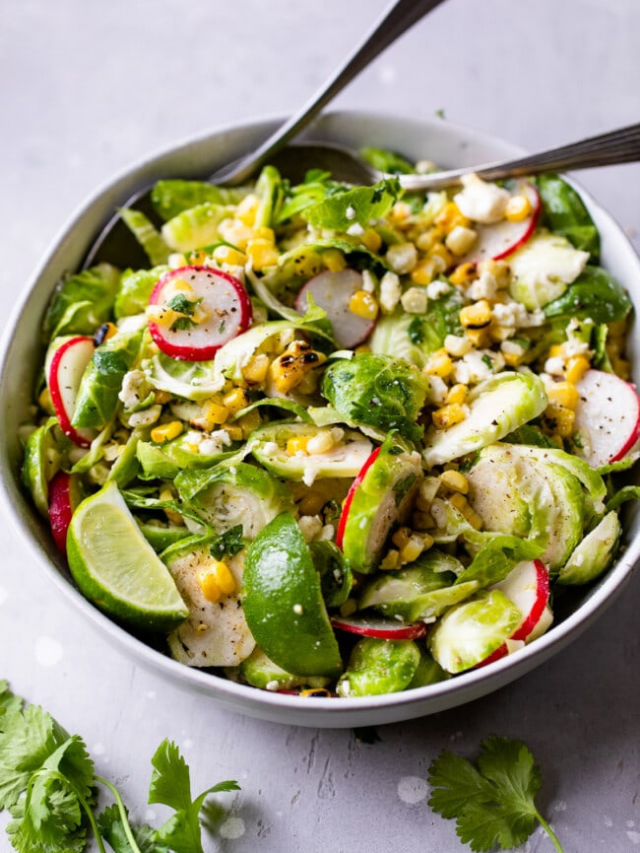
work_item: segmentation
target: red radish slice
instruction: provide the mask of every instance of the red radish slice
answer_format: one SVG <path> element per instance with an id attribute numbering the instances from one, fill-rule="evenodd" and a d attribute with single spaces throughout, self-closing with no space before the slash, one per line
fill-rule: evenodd
<path id="1" fill-rule="evenodd" d="M 343 543 L 345 530 L 352 501 L 355 493 L 361 484 L 368 470 L 375 461 L 380 453 L 381 447 L 377 447 L 369 456 L 358 474 L 354 480 L 345 499 L 339 521 L 336 537 L 336 543 L 338 548 L 343 549 Z"/>
<path id="2" fill-rule="evenodd" d="M 331 322 L 335 339 L 338 345 L 343 348 L 352 348 L 360 344 L 369 337 L 375 325 L 375 321 L 360 317 L 349 309 L 350 300 L 355 293 L 363 288 L 363 279 L 361 274 L 355 270 L 347 268 L 337 272 L 325 271 L 312 278 L 300 290 L 295 302 L 295 309 L 303 315 L 308 309 L 308 294 L 312 295 L 313 301 L 327 312 L 327 317 Z"/>
<path id="3" fill-rule="evenodd" d="M 200 300 L 192 309 L 196 322 L 191 322 L 187 315 L 165 324 L 151 320 L 148 326 L 154 341 L 165 354 L 177 360 L 200 361 L 212 359 L 220 347 L 250 327 L 252 320 L 252 304 L 245 288 L 239 280 L 225 272 L 211 268 L 195 266 L 187 266 L 166 272 L 155 286 L 149 299 L 149 306 L 170 306 L 176 296 L 193 303 Z M 187 283 L 187 288 L 177 282 Z"/>
<path id="4" fill-rule="evenodd" d="M 335 617 L 330 620 L 333 627 L 346 632 L 368 637 L 390 640 L 420 639 L 427 634 L 427 625 L 423 622 L 407 624 L 390 620 L 378 619 L 368 619 Z"/>
<path id="5" fill-rule="evenodd" d="M 76 493 L 77 489 L 72 475 L 60 470 L 53 478 L 49 485 L 49 517 L 53 539 L 61 554 L 66 555 L 66 542 L 68 529 L 75 507 L 79 501 L 79 497 Z"/>
<path id="6" fill-rule="evenodd" d="M 75 444 L 81 447 L 88 447 L 96 434 L 95 430 L 84 428 L 76 428 L 71 425 L 79 388 L 83 376 L 95 349 L 93 339 L 89 337 L 79 336 L 68 339 L 56 350 L 49 364 L 48 378 L 48 386 L 54 410 L 63 431 Z"/>
<path id="7" fill-rule="evenodd" d="M 576 385 L 580 397 L 575 410 L 575 427 L 580 439 L 581 446 L 576 446 L 575 453 L 588 462 L 591 466 L 596 467 L 620 460 L 633 450 L 640 437 L 640 400 L 634 386 L 614 374 L 590 369 Z"/>
<path id="8" fill-rule="evenodd" d="M 547 567 L 539 560 L 520 562 L 504 580 L 492 587 L 501 591 L 518 607 L 523 615 L 522 621 L 510 638 L 477 666 L 484 666 L 506 656 L 510 652 L 509 643 L 526 643 L 535 633 L 547 611 L 550 593 L 549 573 Z"/>
<path id="9" fill-rule="evenodd" d="M 477 263 L 484 260 L 499 260 L 509 256 L 527 241 L 534 233 L 541 211 L 541 198 L 536 188 L 531 184 L 525 181 L 519 181 L 513 191 L 511 196 L 524 195 L 528 198 L 531 205 L 531 212 L 529 216 L 520 222 L 513 222 L 505 219 L 493 224 L 486 224 L 474 223 L 473 227 L 478 233 L 477 241 L 471 250 L 464 256 L 458 259 L 457 263 Z"/>

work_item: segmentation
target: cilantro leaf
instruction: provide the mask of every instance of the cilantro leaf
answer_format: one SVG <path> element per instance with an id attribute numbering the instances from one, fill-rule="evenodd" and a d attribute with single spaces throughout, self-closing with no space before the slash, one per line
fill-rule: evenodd
<path id="1" fill-rule="evenodd" d="M 107 808 L 99 815 L 97 823 L 102 837 L 106 840 L 116 853 L 133 853 L 132 849 L 126 834 L 118 806 L 114 804 Z M 169 848 L 155 842 L 155 830 L 147 824 L 131 825 L 131 830 L 141 853 L 168 853 Z"/>
<path id="2" fill-rule="evenodd" d="M 212 793 L 239 790 L 238 784 L 234 781 L 221 782 L 202 792 L 196 799 L 192 801 L 190 776 L 189 769 L 174 742 L 165 739 L 158 748 L 152 759 L 153 771 L 149 794 L 149 803 L 161 803 L 174 809 L 175 813 L 157 830 L 156 839 L 159 843 L 167 845 L 174 853 L 203 853 L 199 815 L 207 796 Z"/>
<path id="3" fill-rule="evenodd" d="M 16 696 L 10 691 L 6 680 L 0 680 L 0 733 L 3 732 L 7 725 L 10 717 L 21 710 L 23 703 L 20 697 Z"/>
<path id="4" fill-rule="evenodd" d="M 226 531 L 212 544 L 210 549 L 212 556 L 218 560 L 222 560 L 225 556 L 232 557 L 237 555 L 245 546 L 245 541 L 243 535 L 243 527 L 241 524 L 233 527 Z"/>
<path id="5" fill-rule="evenodd" d="M 433 789 L 428 805 L 445 818 L 456 819 L 458 836 L 475 851 L 489 851 L 498 843 L 503 850 L 522 845 L 531 834 L 537 820 L 549 835 L 558 853 L 563 853 L 559 841 L 535 806 L 534 798 L 541 785 L 540 772 L 529 749 L 522 741 L 492 735 L 483 741 L 476 768 L 468 761 L 445 750 L 430 766 L 428 780 Z"/>
<path id="6" fill-rule="evenodd" d="M 341 231 L 345 231 L 355 223 L 367 228 L 371 220 L 376 220 L 386 215 L 401 194 L 399 180 L 395 179 L 384 179 L 379 183 L 371 187 L 358 187 L 327 196 L 321 201 L 305 209 L 303 216 L 312 227 Z"/>

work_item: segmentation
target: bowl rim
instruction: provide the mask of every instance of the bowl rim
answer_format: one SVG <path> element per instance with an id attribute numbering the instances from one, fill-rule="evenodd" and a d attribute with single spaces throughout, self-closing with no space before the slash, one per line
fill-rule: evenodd
<path id="1" fill-rule="evenodd" d="M 118 624 L 88 601 L 62 571 L 63 561 L 56 563 L 46 545 L 35 537 L 33 528 L 16 508 L 13 498 L 22 493 L 14 465 L 8 465 L 0 480 L 0 500 L 30 552 L 35 554 L 46 575 L 63 594 L 66 600 L 107 637 L 114 639 L 120 651 L 128 654 L 145 666 L 243 713 L 277 722 L 288 722 L 295 717 L 296 724 L 347 727 L 354 724 L 351 718 L 369 715 L 374 723 L 405 719 L 459 705 L 493 691 L 543 662 L 578 637 L 615 600 L 631 577 L 640 555 L 640 535 L 636 536 L 614 565 L 589 592 L 577 609 L 533 643 L 485 668 L 473 669 L 441 682 L 407 691 L 376 696 L 354 697 L 337 702 L 335 698 L 314 698 L 313 703 L 301 702 L 299 697 L 254 688 L 178 662 L 149 645 Z M 149 171 L 168 157 L 174 158 L 191 147 L 211 142 L 231 132 L 246 134 L 259 128 L 269 130 L 284 119 L 280 116 L 269 116 L 221 126 L 157 150 L 135 161 L 102 184 L 78 205 L 47 247 L 23 294 L 14 306 L 0 341 L 0 394 L 17 322 L 29 303 L 50 259 L 93 207 L 103 199 Z M 356 109 L 327 111 L 300 138 L 331 138 L 335 126 L 354 118 L 390 123 L 414 124 L 424 130 L 444 120 Z M 510 149 L 515 156 L 523 149 L 491 135 L 457 122 L 446 120 L 447 132 L 472 142 Z M 623 239 L 640 272 L 640 261 L 631 242 L 615 219 L 574 178 L 570 179 L 592 210 Z M 446 696 L 458 694 L 459 700 L 448 704 Z M 318 720 L 330 714 L 333 720 Z M 385 714 L 390 708 L 400 713 Z"/>

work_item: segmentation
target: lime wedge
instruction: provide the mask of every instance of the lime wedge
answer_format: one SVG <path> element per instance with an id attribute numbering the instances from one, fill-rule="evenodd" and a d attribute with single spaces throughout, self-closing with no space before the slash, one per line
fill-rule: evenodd
<path id="1" fill-rule="evenodd" d="M 258 645 L 275 664 L 290 673 L 305 676 L 337 676 L 342 670 L 340 651 L 328 617 L 321 591 L 320 578 L 314 566 L 310 551 L 294 518 L 288 512 L 278 516 L 263 529 L 248 549 L 243 578 L 244 588 L 242 598 L 246 620 Z"/>
<path id="2" fill-rule="evenodd" d="M 145 539 L 114 482 L 110 480 L 99 492 L 83 501 L 78 507 L 72 518 L 67 539 L 67 551 L 70 570 L 81 591 L 102 610 L 117 619 L 139 629 L 166 632 L 174 628 L 188 616 L 188 610 L 179 593 L 170 572 Z"/>

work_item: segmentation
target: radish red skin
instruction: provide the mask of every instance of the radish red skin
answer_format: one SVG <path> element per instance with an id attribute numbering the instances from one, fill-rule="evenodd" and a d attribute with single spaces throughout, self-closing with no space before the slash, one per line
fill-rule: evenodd
<path id="1" fill-rule="evenodd" d="M 67 411 L 61 382 L 62 362 L 72 348 L 77 347 L 84 347 L 83 359 L 86 355 L 86 364 L 88 364 L 94 349 L 93 339 L 85 336 L 77 336 L 64 342 L 54 354 L 49 368 L 48 385 L 52 403 L 56 416 L 65 435 L 73 441 L 78 447 L 89 447 L 91 443 L 93 432 L 88 430 L 79 430 L 72 426 L 71 420 L 74 412 Z"/>
<path id="2" fill-rule="evenodd" d="M 578 431 L 583 430 L 590 436 L 592 432 L 596 440 L 589 453 L 582 452 L 580 448 L 575 449 L 577 454 L 596 467 L 621 460 L 632 450 L 640 438 L 640 400 L 634 385 L 611 373 L 590 369 L 576 385 L 580 398 L 576 411 L 576 427 Z M 594 383 L 605 398 L 599 411 L 600 401 L 589 395 Z M 619 408 L 617 418 L 615 408 L 616 401 Z"/>
<path id="3" fill-rule="evenodd" d="M 427 635 L 427 625 L 422 622 L 407 624 L 380 621 L 374 622 L 370 620 L 344 619 L 335 616 L 331 621 L 333 627 L 346 632 L 368 637 L 387 640 L 418 639 Z"/>
<path id="4" fill-rule="evenodd" d="M 66 547 L 67 533 L 73 513 L 71 494 L 71 479 L 69 473 L 58 471 L 49 484 L 49 516 L 52 534 L 56 546 L 61 555 L 66 556 Z"/>
<path id="5" fill-rule="evenodd" d="M 252 304 L 246 289 L 237 278 L 221 270 L 199 266 L 186 266 L 165 273 L 158 281 L 149 298 L 149 305 L 163 305 L 162 293 L 165 287 L 173 280 L 200 274 L 204 274 L 207 278 L 232 288 L 237 303 L 238 315 L 234 324 L 230 324 L 228 334 L 213 343 L 202 345 L 187 345 L 176 343 L 168 339 L 159 325 L 153 321 L 149 321 L 149 331 L 154 341 L 163 353 L 177 360 L 188 361 L 203 361 L 213 359 L 220 347 L 249 328 L 252 322 Z"/>
<path id="6" fill-rule="evenodd" d="M 336 537 L 336 544 L 342 550 L 345 529 L 350 508 L 354 495 L 361 484 L 368 470 L 375 461 L 380 453 L 381 447 L 377 447 L 371 454 L 365 462 L 362 468 L 354 480 L 350 488 L 344 503 L 339 522 Z"/>

